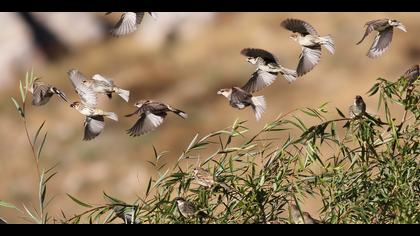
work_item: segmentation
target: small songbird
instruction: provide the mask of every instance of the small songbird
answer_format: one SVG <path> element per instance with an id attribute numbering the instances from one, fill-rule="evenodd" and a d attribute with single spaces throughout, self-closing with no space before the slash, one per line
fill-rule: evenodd
<path id="1" fill-rule="evenodd" d="M 267 86 L 271 85 L 277 77 L 278 73 L 279 73 L 290 83 L 296 80 L 297 74 L 295 70 L 288 69 L 280 65 L 277 58 L 271 53 L 267 51 L 262 49 L 252 48 L 246 48 L 241 51 L 242 55 L 247 57 L 247 61 L 251 64 L 256 65 L 257 67 L 256 71 L 253 73 L 251 78 L 252 82 L 247 85 L 251 87 L 248 89 L 244 89 L 246 90 L 254 92 L 258 91 Z"/>
<path id="2" fill-rule="evenodd" d="M 65 102 L 69 102 L 65 94 L 61 91 L 55 87 L 50 85 L 43 82 L 38 78 L 33 81 L 32 86 L 28 88 L 28 91 L 32 93 L 33 95 L 32 105 L 36 106 L 40 106 L 44 105 L 49 102 L 50 98 L 55 94 L 59 95 Z"/>
<path id="3" fill-rule="evenodd" d="M 318 220 L 313 218 L 308 212 L 303 212 L 301 213 L 296 205 L 292 204 L 291 206 L 291 210 L 290 214 L 292 218 L 294 224 L 321 224 L 321 221 Z"/>
<path id="4" fill-rule="evenodd" d="M 281 24 L 281 26 L 288 30 L 292 31 L 294 34 L 291 35 L 290 38 L 298 43 L 302 47 L 302 51 L 300 55 L 299 62 L 297 68 L 297 75 L 302 76 L 310 71 L 319 63 L 321 56 L 321 46 L 323 46 L 331 53 L 329 54 L 334 54 L 335 50 L 334 42 L 331 36 L 329 35 L 322 37 L 316 31 L 313 26 L 306 22 L 302 20 L 296 19 L 285 19 Z"/>
<path id="5" fill-rule="evenodd" d="M 391 43 L 393 35 L 393 31 L 394 27 L 395 27 L 407 33 L 406 27 L 402 23 L 397 20 L 387 19 L 380 19 L 378 20 L 374 20 L 370 21 L 365 24 L 366 30 L 362 39 L 355 45 L 359 45 L 372 31 L 377 31 L 378 35 L 375 37 L 374 41 L 367 54 L 368 57 L 373 59 L 383 54 L 389 47 Z"/>
<path id="6" fill-rule="evenodd" d="M 149 100 L 141 100 L 137 102 L 133 105 L 139 108 L 134 112 L 130 114 L 126 115 L 126 118 L 137 114 L 140 118 L 134 125 L 134 126 L 126 131 L 129 135 L 134 137 L 146 134 L 154 130 L 162 124 L 164 119 L 167 115 L 167 112 L 172 112 L 185 119 L 188 118 L 187 113 L 163 103 L 155 101 Z"/>
<path id="7" fill-rule="evenodd" d="M 251 106 L 254 112 L 257 122 L 261 119 L 263 113 L 264 113 L 266 106 L 264 96 L 253 96 L 250 91 L 252 91 L 252 86 L 248 84 L 253 83 L 253 79 L 251 78 L 246 85 L 241 88 L 239 87 L 235 87 L 222 89 L 217 92 L 218 95 L 222 95 L 226 97 L 229 101 L 230 105 L 234 108 L 241 109 Z M 249 89 L 248 91 L 244 89 Z"/>
<path id="8" fill-rule="evenodd" d="M 126 35 L 132 33 L 137 30 L 138 25 L 140 25 L 144 16 L 145 12 L 124 12 L 121 16 L 120 20 L 116 24 L 111 31 L 111 35 L 115 37 L 125 36 Z M 148 12 L 152 17 L 152 18 L 156 20 L 158 16 L 156 12 Z M 110 14 L 112 12 L 107 12 L 106 15 Z"/>
<path id="9" fill-rule="evenodd" d="M 362 97 L 358 95 L 357 95 L 354 100 L 354 104 L 349 107 L 349 115 L 351 119 L 359 118 L 365 114 L 366 114 L 366 105 Z"/>
<path id="10" fill-rule="evenodd" d="M 200 167 L 197 167 L 193 169 L 193 173 L 194 179 L 196 182 L 198 184 L 204 187 L 209 188 L 214 187 L 212 186 L 218 185 L 225 189 L 226 191 L 231 192 L 236 192 L 236 190 L 222 182 L 216 181 L 215 180 L 212 174 L 206 170 Z"/>
<path id="11" fill-rule="evenodd" d="M 115 113 L 111 112 L 107 112 L 95 107 L 97 106 L 97 97 L 95 91 L 91 88 L 88 87 L 82 82 L 86 80 L 84 75 L 80 72 L 72 68 L 68 73 L 69 78 L 78 95 L 80 96 L 82 102 L 73 102 L 70 106 L 78 111 L 86 117 L 84 124 L 85 129 L 84 132 L 84 136 L 83 140 L 86 141 L 91 140 L 95 138 L 101 133 L 105 126 L 104 117 L 106 117 L 115 121 L 118 121 L 118 117 Z"/>
<path id="12" fill-rule="evenodd" d="M 176 201 L 177 207 L 179 211 L 183 217 L 188 218 L 195 216 L 196 212 L 196 209 L 193 203 L 190 202 L 181 197 L 177 197 L 173 200 Z"/>
<path id="13" fill-rule="evenodd" d="M 134 214 L 135 210 L 136 209 L 132 206 L 116 205 L 113 208 L 113 210 L 118 218 L 122 219 L 125 223 L 126 224 L 140 224 L 140 220 L 135 218 Z M 133 221 L 134 218 L 134 223 Z"/>
<path id="14" fill-rule="evenodd" d="M 83 81 L 83 84 L 93 89 L 94 92 L 99 93 L 105 94 L 111 99 L 112 97 L 112 93 L 116 93 L 123 99 L 127 102 L 128 102 L 130 93 L 128 90 L 125 90 L 115 86 L 113 80 L 108 79 L 98 74 L 97 74 L 92 77 L 92 79 L 88 79 Z"/>
<path id="15" fill-rule="evenodd" d="M 414 83 L 419 77 L 420 76 L 419 69 L 419 65 L 417 64 L 418 65 L 414 65 L 407 70 L 403 75 L 403 77 L 407 79 L 409 83 L 410 84 Z"/>

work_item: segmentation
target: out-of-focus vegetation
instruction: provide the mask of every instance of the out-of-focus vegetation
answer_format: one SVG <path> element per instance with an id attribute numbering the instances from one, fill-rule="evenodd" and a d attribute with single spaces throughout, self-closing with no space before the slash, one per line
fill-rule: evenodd
<path id="1" fill-rule="evenodd" d="M 285 114 L 299 107 L 316 107 L 328 100 L 328 107 L 337 107 L 345 112 L 356 94 L 363 95 L 378 76 L 394 82 L 410 66 L 420 61 L 420 47 L 418 43 L 420 22 L 418 13 L 215 13 L 214 20 L 192 34 L 185 30 L 171 32 L 166 41 L 159 46 L 153 47 L 146 43 L 150 27 L 159 29 L 161 22 L 145 19 L 137 33 L 121 39 L 108 38 L 89 44 L 80 44 L 68 54 L 51 61 L 43 61 L 39 52 L 31 62 L 37 76 L 63 90 L 72 101 L 78 99 L 65 74 L 69 68 L 77 68 L 88 76 L 98 73 L 110 77 L 122 88 L 130 90 L 132 95 L 128 105 L 117 97 L 110 100 L 101 96 L 100 107 L 122 116 L 132 111 L 135 100 L 150 98 L 165 102 L 186 111 L 191 117 L 186 120 L 171 117 L 155 132 L 135 139 L 127 136 L 124 130 L 133 125 L 134 119 L 122 119 L 117 123 L 108 122 L 104 131 L 98 138 L 90 142 L 82 142 L 83 128 L 83 117 L 54 96 L 45 107 L 26 106 L 28 132 L 33 135 L 46 119 L 43 130 L 48 130 L 48 138 L 43 149 L 42 163 L 45 170 L 59 163 L 55 170 L 59 172 L 48 183 L 48 195 L 55 198 L 48 209 L 49 217 L 63 219 L 60 209 L 64 211 L 68 219 L 83 210 L 76 208 L 66 193 L 90 203 L 102 205 L 110 202 L 108 198 L 101 202 L 98 198 L 102 192 L 131 204 L 144 197 L 151 176 L 155 176 L 155 170 L 147 161 L 154 162 L 154 149 L 170 151 L 158 163 L 171 168 L 167 175 L 180 171 L 172 168 L 193 137 L 199 132 L 199 139 L 237 120 L 247 120 L 245 137 L 234 137 L 229 147 L 240 147 L 280 114 Z M 295 195 L 304 210 L 328 222 L 367 222 L 378 216 L 364 216 L 358 213 L 356 203 L 363 208 L 379 209 L 383 199 L 374 194 L 381 186 L 378 181 L 361 181 L 377 178 L 392 187 L 386 173 L 404 168 L 397 162 L 383 173 L 376 167 L 358 182 L 346 182 L 355 176 L 347 175 L 346 168 L 368 168 L 358 157 L 346 167 L 327 169 L 328 158 L 338 153 L 324 143 L 318 146 L 319 159 L 301 163 L 294 159 L 297 166 L 289 169 L 276 180 L 268 180 L 254 189 L 266 189 L 269 184 L 279 181 L 279 189 L 265 196 L 272 205 L 274 196 L 288 197 L 278 202 L 275 210 L 266 210 L 267 222 L 274 219 L 287 208 L 284 204 Z M 288 16 L 309 21 L 322 34 L 331 34 L 336 42 L 336 54 L 331 56 L 323 52 L 320 64 L 310 73 L 291 84 L 280 78 L 271 86 L 261 92 L 266 98 L 268 107 L 260 123 L 255 122 L 251 111 L 231 109 L 224 98 L 216 95 L 217 89 L 245 83 L 254 69 L 239 53 L 244 47 L 259 47 L 277 54 L 283 66 L 295 68 L 301 48 L 287 37 L 291 34 L 278 25 Z M 19 95 L 15 80 L 22 78 L 26 69 L 16 78 L 4 78 L 12 81 L 2 86 L 0 134 L 3 138 L 0 144 L 0 200 L 13 204 L 24 211 L 23 204 L 32 212 L 39 211 L 39 180 L 31 159 L 32 151 L 28 145 L 24 127 L 9 98 Z M 396 32 L 390 48 L 382 57 L 372 60 L 365 56 L 373 35 L 362 45 L 354 45 L 363 35 L 365 22 L 385 17 L 400 19 L 407 27 L 408 33 Z M 222 202 L 216 202 L 213 193 L 199 189 L 196 195 L 188 191 L 188 178 L 182 176 L 175 184 L 182 183 L 179 192 L 160 187 L 161 196 L 154 199 L 156 188 L 149 194 L 148 202 L 154 207 L 161 200 L 162 211 L 175 215 L 167 221 L 178 222 L 177 212 L 171 200 L 175 195 L 182 195 L 206 210 L 216 206 L 220 209 L 227 196 L 222 193 Z M 231 171 L 210 161 L 204 166 L 216 175 L 227 178 L 243 194 L 251 193 L 247 202 L 252 203 L 252 190 L 244 180 L 234 179 Z M 353 134 L 356 140 L 364 137 L 356 127 L 384 132 L 389 126 L 378 127 L 367 120 L 356 121 L 349 129 L 341 129 L 342 122 L 336 122 L 338 136 L 345 142 L 344 137 Z M 259 139 L 275 138 L 281 141 L 266 148 L 272 150 L 281 149 L 288 137 L 301 137 L 302 131 L 296 127 L 287 131 L 261 133 Z M 251 168 L 250 160 L 255 159 L 255 179 L 262 180 L 269 152 L 255 156 L 245 155 L 246 160 L 235 168 Z M 337 184 L 335 191 L 345 191 L 350 183 L 359 189 L 373 189 L 371 193 L 355 193 L 343 192 L 326 200 L 319 196 L 327 196 L 327 190 L 333 188 L 332 183 Z M 382 211 L 389 212 L 405 205 L 411 211 L 403 213 L 408 217 L 395 218 L 402 222 L 409 222 L 409 216 L 415 216 L 407 201 L 389 200 L 392 206 Z M 382 118 L 387 123 L 385 109 L 377 109 L 377 98 L 365 97 L 369 113 Z M 10 222 L 24 222 L 13 209 L 0 208 L 0 216 Z M 195 155 L 199 155 L 201 164 L 216 151 L 216 144 L 210 144 Z M 137 217 L 143 222 L 157 222 L 159 211 L 155 211 L 146 219 L 143 213 L 150 210 L 142 208 Z M 404 114 L 404 108 L 389 102 L 389 109 L 398 122 Z M 311 116 L 294 113 L 308 128 L 320 123 Z M 190 168 L 198 163 L 193 157 L 180 162 L 183 171 L 189 174 Z M 321 175 L 313 183 L 303 177 L 310 172 L 315 176 L 336 171 L 335 178 Z M 221 159 L 222 154 L 216 155 L 214 160 L 223 163 L 242 153 L 238 150 Z M 256 206 L 242 206 L 238 203 L 231 210 L 236 213 Z M 294 121 L 290 114 L 275 121 L 275 125 L 283 127 L 285 118 Z M 323 113 L 323 122 L 337 118 L 333 112 Z M 288 154 L 282 153 L 276 159 L 280 164 L 287 160 Z M 263 222 L 260 214 L 246 222 Z M 341 201 L 343 196 L 351 196 L 356 197 L 350 202 Z M 119 18 L 116 14 L 108 19 L 112 25 Z M 314 191 L 316 195 L 304 194 L 297 189 Z M 230 133 L 222 133 L 221 137 L 224 144 Z M 391 189 L 387 193 L 411 195 Z M 271 141 L 257 142 L 260 149 Z M 385 160 L 369 158 L 368 162 L 378 161 L 381 165 Z M 378 218 L 376 222 L 389 222 L 389 218 Z M 214 213 L 220 218 L 232 223 L 228 218 L 219 217 L 221 210 Z M 280 221 L 284 222 L 288 214 L 280 214 Z M 204 197 L 212 199 L 205 206 Z M 216 135 L 209 140 L 219 142 Z M 242 221 L 238 218 L 238 222 L 245 222 L 245 212 Z M 282 179 L 286 174 L 290 174 L 290 178 Z M 298 144 L 307 149 L 308 144 Z M 298 179 L 296 188 L 293 179 Z M 348 213 L 341 209 L 351 209 Z"/>

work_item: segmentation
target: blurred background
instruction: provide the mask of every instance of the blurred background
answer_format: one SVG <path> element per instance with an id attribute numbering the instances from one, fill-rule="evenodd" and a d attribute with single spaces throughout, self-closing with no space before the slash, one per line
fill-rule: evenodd
<path id="1" fill-rule="evenodd" d="M 130 102 L 126 103 L 116 95 L 111 101 L 105 96 L 100 96 L 99 108 L 117 113 L 121 119 L 118 123 L 107 119 L 104 132 L 93 141 L 82 142 L 84 117 L 55 95 L 47 105 L 40 107 L 27 106 L 30 132 L 34 134 L 41 123 L 45 120 L 48 136 L 41 165 L 47 169 L 57 162 L 61 163 L 57 169 L 58 173 L 48 185 L 48 197 L 55 197 L 48 210 L 51 216 L 60 218 L 60 208 L 68 215 L 83 211 L 67 197 L 66 192 L 91 204 L 103 204 L 102 191 L 129 202 L 144 194 L 149 176 L 156 174 L 147 162 L 154 159 L 152 145 L 159 151 L 169 151 L 166 161 L 170 162 L 176 160 L 196 133 L 204 134 L 230 126 L 235 119 L 248 120 L 247 126 L 251 128 L 250 135 L 255 133 L 278 115 L 300 107 L 315 107 L 329 101 L 330 118 L 336 117 L 334 106 L 346 112 L 355 95 L 364 95 L 379 77 L 395 80 L 412 65 L 420 63 L 420 13 L 172 13 L 159 12 L 157 21 L 146 14 L 137 32 L 122 38 L 111 38 L 108 31 L 118 20 L 121 14 L 53 12 L 23 13 L 1 12 L 0 17 L 0 68 L 2 72 L 0 104 L 0 199 L 14 204 L 22 208 L 22 203 L 30 208 L 38 206 L 36 171 L 21 120 L 10 100 L 10 96 L 19 97 L 18 80 L 24 78 L 25 72 L 34 68 L 35 75 L 64 91 L 70 100 L 75 101 L 79 99 L 67 77 L 67 71 L 71 68 L 77 68 L 88 77 L 98 73 L 113 79 L 118 86 L 131 91 Z M 289 68 L 296 68 L 301 48 L 289 38 L 290 32 L 280 27 L 280 22 L 289 17 L 298 18 L 310 22 L 321 35 L 331 34 L 336 43 L 336 55 L 330 56 L 324 48 L 321 61 L 315 69 L 291 85 L 280 76 L 273 85 L 258 93 L 266 96 L 267 109 L 261 121 L 257 123 L 250 109 L 238 110 L 231 108 L 225 98 L 215 94 L 221 88 L 243 85 L 255 69 L 239 52 L 246 47 L 262 48 L 277 55 L 282 65 Z M 130 137 L 124 132 L 136 122 L 136 117 L 127 118 L 123 116 L 134 111 L 133 103 L 140 99 L 156 99 L 188 112 L 191 118 L 184 120 L 171 114 L 155 132 L 136 138 Z M 407 33 L 395 29 L 391 48 L 382 56 L 373 60 L 365 56 L 374 38 L 374 32 L 359 46 L 354 45 L 363 37 L 365 22 L 380 18 L 394 18 L 403 22 L 407 28 Z M 0 207 L 0 215 L 12 224 L 25 222 L 16 211 Z M 307 211 L 318 217 L 319 202 L 306 202 Z M 370 113 L 377 114 L 375 99 L 364 96 Z"/>

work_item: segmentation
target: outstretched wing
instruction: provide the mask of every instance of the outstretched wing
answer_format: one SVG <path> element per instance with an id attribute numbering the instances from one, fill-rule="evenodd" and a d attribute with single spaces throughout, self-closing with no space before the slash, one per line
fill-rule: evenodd
<path id="1" fill-rule="evenodd" d="M 308 23 L 302 20 L 296 19 L 285 19 L 281 24 L 281 26 L 295 33 L 297 32 L 303 35 L 311 34 L 312 35 L 319 36 L 317 32 L 314 28 L 313 26 L 312 26 Z"/>
<path id="2" fill-rule="evenodd" d="M 83 84 L 84 83 L 82 82 L 87 80 L 85 76 L 80 72 L 78 70 L 72 69 L 68 71 L 68 75 L 70 80 L 78 95 L 80 96 L 82 103 L 88 106 L 92 107 L 96 107 L 97 103 L 97 96 L 95 92 L 90 88 Z"/>
<path id="3" fill-rule="evenodd" d="M 266 72 L 267 71 L 258 70 L 253 73 L 251 77 L 248 81 L 242 88 L 244 90 L 248 92 L 249 93 L 253 93 L 258 91 L 270 85 L 276 80 L 278 73 Z"/>
<path id="4" fill-rule="evenodd" d="M 133 32 L 137 29 L 137 25 L 140 24 L 143 18 L 144 14 L 144 12 L 137 12 L 139 13 L 133 12 L 126 12 L 122 14 L 120 19 L 111 31 L 111 36 L 112 34 L 115 38 L 116 37 L 124 36 Z"/>
<path id="5" fill-rule="evenodd" d="M 277 65 L 278 61 L 277 58 L 271 53 L 267 51 L 262 49 L 252 48 L 246 48 L 242 50 L 241 49 L 241 54 L 244 56 L 248 57 L 257 58 L 259 57 L 265 60 L 267 64 L 270 63 L 276 63 Z"/>
<path id="6" fill-rule="evenodd" d="M 316 46 L 311 48 L 307 47 L 303 47 L 302 50 L 302 54 L 301 52 L 300 58 L 297 69 L 296 71 L 298 76 L 301 76 L 307 73 L 313 69 L 319 62 L 321 57 L 321 48 L 320 46 Z"/>
<path id="7" fill-rule="evenodd" d="M 376 36 L 374 41 L 367 55 L 371 58 L 375 58 L 383 54 L 389 47 L 392 41 L 393 33 L 393 27 L 390 27 L 385 30 L 381 32 Z"/>
<path id="8" fill-rule="evenodd" d="M 106 85 L 113 86 L 114 84 L 114 82 L 113 81 L 102 76 L 98 74 L 95 74 L 92 78 L 93 80 L 102 82 L 106 84 Z"/>
<path id="9" fill-rule="evenodd" d="M 104 117 L 102 116 L 93 116 L 91 117 L 86 117 L 85 123 L 84 124 L 85 128 L 84 132 L 84 136 L 83 140 L 86 141 L 91 140 L 98 136 L 103 130 L 105 126 Z"/>

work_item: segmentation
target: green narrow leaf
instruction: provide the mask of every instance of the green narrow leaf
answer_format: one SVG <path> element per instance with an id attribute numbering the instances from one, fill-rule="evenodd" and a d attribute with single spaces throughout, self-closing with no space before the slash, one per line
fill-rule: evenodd
<path id="1" fill-rule="evenodd" d="M 22 211 L 19 209 L 14 205 L 10 203 L 2 201 L 1 199 L 0 202 L 0 206 L 3 207 L 15 209 L 19 211 L 20 212 Z"/>
<path id="2" fill-rule="evenodd" d="M 22 81 L 19 81 L 19 85 L 22 101 L 23 102 L 25 102 L 26 98 L 26 93 L 24 91 L 23 84 L 22 86 Z"/>
<path id="3" fill-rule="evenodd" d="M 36 143 L 36 141 L 40 132 L 44 125 L 46 121 L 44 120 L 40 127 L 38 129 L 34 137 L 33 141 L 33 145 L 37 144 Z"/>
<path id="4" fill-rule="evenodd" d="M 345 118 L 346 118 L 342 111 L 337 108 L 336 109 L 337 111 L 340 116 L 340 117 Z"/>
<path id="5" fill-rule="evenodd" d="M 20 106 L 18 102 L 12 97 L 11 98 L 11 99 L 13 102 L 18 112 L 23 119 L 25 116 L 23 110 Z"/>
<path id="6" fill-rule="evenodd" d="M 40 155 L 41 153 L 46 140 L 47 135 L 47 131 L 44 136 L 41 144 L 39 148 L 38 149 L 37 156 L 38 160 L 40 159 Z"/>
<path id="7" fill-rule="evenodd" d="M 149 193 L 151 186 L 152 181 L 152 177 L 150 177 L 149 180 L 146 192 L 145 196 L 147 197 Z"/>
<path id="8" fill-rule="evenodd" d="M 80 205 L 84 207 L 90 208 L 94 207 L 86 203 L 83 203 L 83 202 L 79 200 L 67 193 L 68 196 L 75 202 Z"/>
<path id="9" fill-rule="evenodd" d="M 32 219 L 35 223 L 40 224 L 42 223 L 42 221 L 35 217 L 32 212 L 29 211 L 25 205 L 23 205 L 24 208 L 27 213 Z"/>

